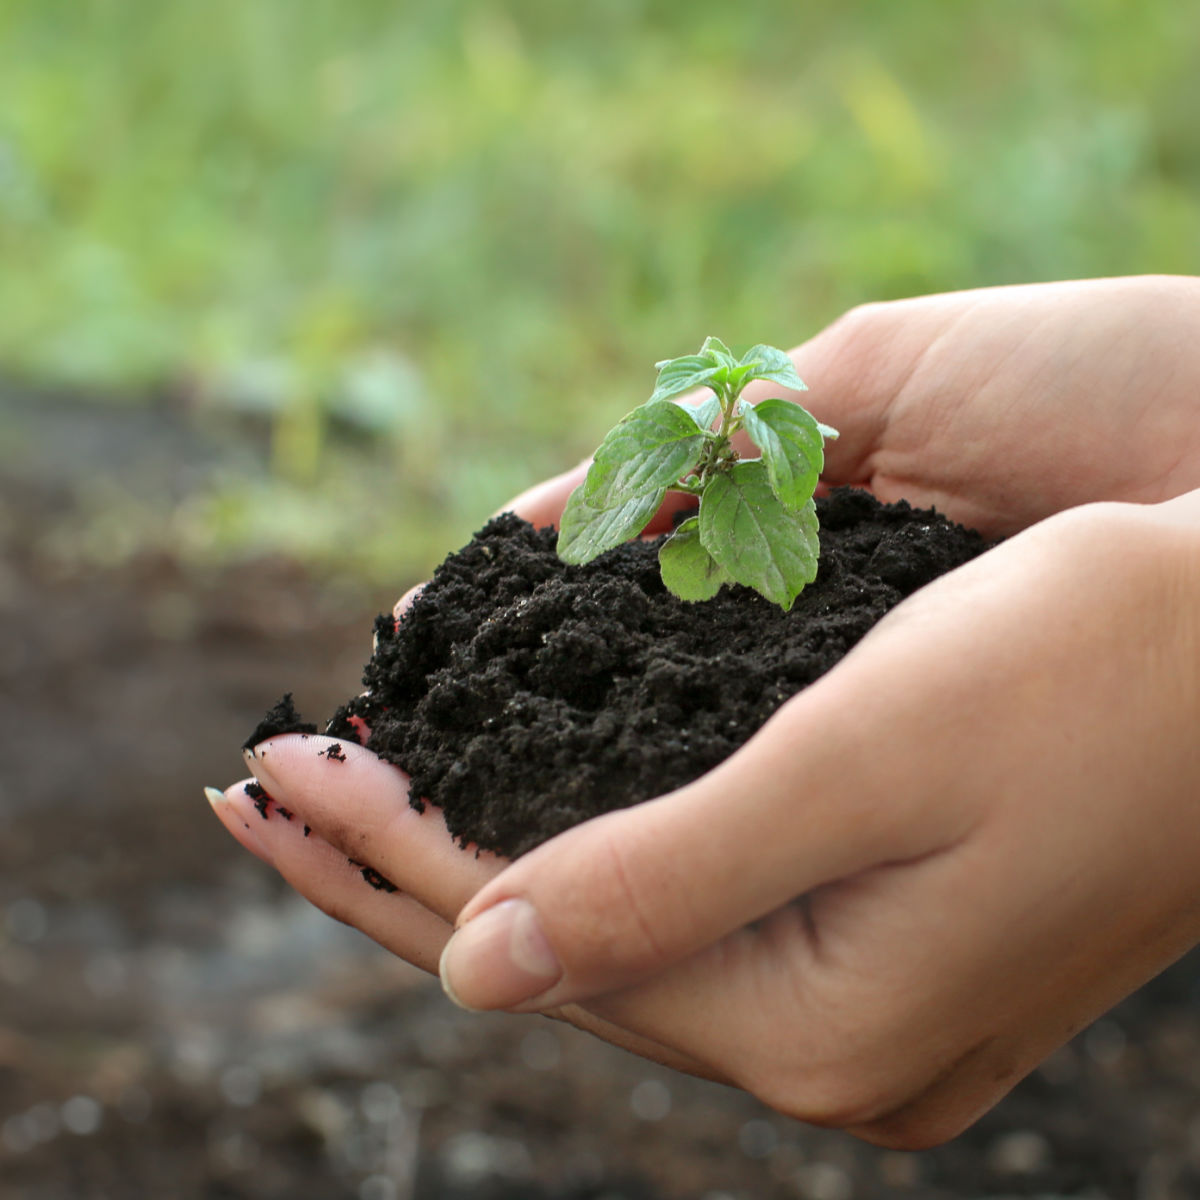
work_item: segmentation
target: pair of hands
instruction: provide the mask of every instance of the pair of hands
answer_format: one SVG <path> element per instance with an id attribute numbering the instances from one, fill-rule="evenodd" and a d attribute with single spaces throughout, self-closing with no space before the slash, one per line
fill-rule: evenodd
<path id="1" fill-rule="evenodd" d="M 578 826 L 513 863 L 460 850 L 434 810 L 409 807 L 406 776 L 354 744 L 342 763 L 318 755 L 326 738 L 274 737 L 250 755 L 253 774 L 296 818 L 262 820 L 239 783 L 213 805 L 230 832 L 321 908 L 430 972 L 466 1007 L 546 1011 L 657 1061 L 742 1087 L 782 1112 L 886 1145 L 917 1149 L 957 1134 L 1069 1036 L 1200 940 L 1200 287 L 1196 279 L 1146 278 L 992 289 L 858 308 L 793 352 L 814 415 L 842 431 L 828 451 L 824 483 L 866 486 L 884 501 L 903 498 L 1010 540 L 907 599 L 830 673 L 785 704 L 756 736 L 718 768 L 676 792 Z M 582 468 L 525 493 L 511 507 L 538 525 L 555 521 Z M 368 888 L 350 858 L 396 883 L 397 893 Z"/>

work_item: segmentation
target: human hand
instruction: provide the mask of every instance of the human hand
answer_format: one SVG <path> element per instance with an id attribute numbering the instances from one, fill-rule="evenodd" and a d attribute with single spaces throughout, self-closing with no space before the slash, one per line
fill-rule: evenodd
<path id="1" fill-rule="evenodd" d="M 1168 504 L 1087 506 L 1046 521 L 916 594 L 889 615 L 838 667 L 787 703 L 749 743 L 714 771 L 674 793 L 569 830 L 511 865 L 457 851 L 434 812 L 412 812 L 402 774 L 352 745 L 343 764 L 315 755 L 325 739 L 274 738 L 256 756 L 255 773 L 297 820 L 256 825 L 270 859 L 308 897 L 428 969 L 439 954 L 452 992 L 470 1007 L 548 1010 L 644 1054 L 739 1085 L 785 1113 L 907 1149 L 932 1144 L 960 1131 L 1064 1039 L 1200 939 L 1199 747 L 1194 736 L 1200 697 L 1200 491 Z M 347 855 L 400 886 L 402 895 L 371 891 L 345 863 Z M 237 836 L 241 801 L 235 788 L 217 808 Z M 445 947 L 456 911 L 461 932 Z"/>
<path id="2" fill-rule="evenodd" d="M 802 372 L 814 385 L 804 403 L 843 431 L 829 451 L 825 480 L 870 486 L 883 500 L 903 495 L 994 532 L 1011 532 L 1060 508 L 1102 496 L 1154 501 L 1196 484 L 1195 355 L 1189 338 L 1198 301 L 1195 281 L 1150 279 L 1000 289 L 858 309 L 793 353 Z M 334 776 L 319 801 L 311 794 L 319 779 L 310 753 L 297 760 L 275 757 L 287 780 L 271 782 L 296 804 L 319 803 L 332 824 L 323 828 L 332 844 L 353 848 L 354 830 L 376 830 L 374 853 L 388 855 L 409 897 L 370 894 L 342 856 L 314 836 L 277 863 L 302 892 L 375 935 L 394 951 L 430 969 L 450 934 L 449 918 L 503 863 L 463 855 L 450 842 L 436 816 L 405 816 L 403 775 L 365 755 L 372 782 L 349 795 L 346 776 Z M 962 1064 L 947 1071 L 943 1086 L 903 1100 L 888 1119 L 850 1120 L 870 1106 L 837 1103 L 838 1097 L 897 1093 L 897 1077 L 882 1054 L 873 1072 L 854 1062 L 853 1047 L 879 1030 L 897 1028 L 894 1009 L 860 1004 L 861 1037 L 810 1063 L 800 1087 L 786 1078 L 778 1106 L 814 1120 L 854 1126 L 861 1135 L 899 1145 L 938 1139 L 970 1120 L 971 1096 L 984 1108 L 1036 1061 L 1037 1030 L 1029 1023 L 1012 1071 L 989 1087 L 965 1083 Z M 615 996 L 558 1010 L 587 1029 L 684 1069 L 733 1079 L 771 1100 L 775 1093 L 753 1054 L 727 1072 L 719 1063 L 729 1055 L 728 1039 L 717 1038 L 714 1054 L 694 1059 L 679 1051 L 699 1029 L 688 998 L 719 1000 L 724 993 L 678 985 L 680 966 L 671 966 L 653 980 L 660 1011 L 669 1014 L 675 994 L 680 1036 L 647 1037 L 639 1018 L 609 1022 L 599 1015 Z M 614 947 L 647 945 L 607 914 L 592 939 L 607 939 L 608 957 L 571 935 L 574 970 L 563 977 L 583 995 L 612 990 L 674 961 L 678 946 L 632 970 Z M 606 861 L 624 813 L 559 838 L 512 868 L 495 886 L 511 884 L 553 852 L 571 861 L 572 847 L 592 847 Z M 713 836 L 708 856 L 674 857 L 675 910 L 685 912 L 698 888 L 688 869 L 718 853 L 731 871 L 758 875 L 757 854 L 749 844 L 740 859 L 732 842 Z M 791 726 L 794 703 L 707 782 L 729 788 L 731 764 L 745 760 L 769 777 L 779 766 L 779 741 L 768 729 Z M 529 491 L 512 507 L 536 524 L 553 523 L 585 467 Z M 842 680 L 888 627 L 936 602 L 923 593 L 898 610 L 828 681 Z M 817 696 L 848 694 L 825 680 L 805 705 L 865 729 L 856 713 L 818 703 Z M 747 931 L 734 937 L 737 953 L 723 950 L 728 937 L 696 952 L 703 963 L 745 958 Z M 828 907 L 845 891 L 832 879 L 805 900 Z M 567 894 L 594 898 L 597 885 L 566 873 Z M 754 935 L 777 929 L 786 941 L 787 910 L 761 922 Z M 1072 1012 L 1094 1012 L 1099 990 L 1084 987 Z M 1001 721 L 992 728 L 992 753 L 1007 755 L 1006 729 Z M 821 1090 L 821 1069 L 840 1070 L 846 1087 Z M 476 1005 L 500 1005 L 520 998 L 471 995 L 469 980 L 464 995 Z M 842 880 L 870 911 L 876 893 Z M 494 892 L 487 891 L 464 911 L 462 920 L 480 913 Z M 876 694 L 893 695 L 887 671 L 880 668 Z M 937 638 L 913 643 L 940 662 Z M 1088 710 L 1082 710 L 1077 735 L 1086 743 Z M 394 858 L 402 824 L 408 854 Z M 652 872 L 660 867 L 661 847 L 651 846 Z M 977 1071 L 985 1070 L 996 1053 L 977 1057 Z M 1083 446 L 1084 453 L 1065 457 L 1062 445 Z M 895 831 L 885 822 L 875 833 L 885 841 Z M 912 1055 L 915 1071 L 936 1060 Z M 555 872 L 544 866 L 545 888 L 552 890 Z M 1039 414 L 1043 439 L 1029 437 Z M 1043 1052 L 1067 1036 L 1065 1031 L 1044 1043 Z M 1036 614 L 1054 627 L 1054 610 Z M 946 580 L 930 592 L 950 596 Z M 700 891 L 715 891 L 699 871 Z M 1151 951 L 1152 970 L 1167 960 Z M 236 837 L 240 824 L 222 811 Z"/>

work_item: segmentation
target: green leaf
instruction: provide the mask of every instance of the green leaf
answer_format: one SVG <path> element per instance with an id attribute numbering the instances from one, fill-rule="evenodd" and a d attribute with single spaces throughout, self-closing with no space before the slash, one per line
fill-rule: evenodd
<path id="1" fill-rule="evenodd" d="M 584 487 L 580 486 L 570 495 L 561 519 L 557 549 L 558 557 L 568 564 L 582 565 L 640 533 L 661 505 L 665 495 L 665 488 L 635 495 L 610 508 L 598 508 L 589 503 L 584 493 Z"/>
<path id="2" fill-rule="evenodd" d="M 710 395 L 697 406 L 680 406 L 693 417 L 698 428 L 706 431 L 710 430 L 713 422 L 721 409 L 720 399 L 714 395 Z"/>
<path id="3" fill-rule="evenodd" d="M 751 441 L 760 449 L 770 485 L 776 496 L 788 507 L 798 508 L 812 496 L 824 464 L 822 432 L 818 422 L 801 406 L 780 398 L 766 399 L 755 406 L 743 400 L 738 405 L 744 428 Z"/>
<path id="4" fill-rule="evenodd" d="M 697 460 L 706 439 L 693 418 L 681 405 L 664 401 L 650 401 L 630 413 L 609 432 L 596 452 L 583 486 L 588 504 L 599 509 L 611 508 L 631 497 L 668 486 L 679 479 Z"/>
<path id="5" fill-rule="evenodd" d="M 783 351 L 776 348 L 760 344 L 753 347 L 743 355 L 739 365 L 755 364 L 754 369 L 744 377 L 744 383 L 756 379 L 765 379 L 795 390 L 807 390 L 806 386 L 800 378 L 790 357 Z"/>
<path id="6" fill-rule="evenodd" d="M 685 601 L 696 602 L 711 599 L 730 578 L 700 542 L 698 517 L 690 517 L 682 522 L 660 548 L 659 563 L 664 584 L 671 593 Z"/>
<path id="7" fill-rule="evenodd" d="M 802 588 L 816 577 L 819 548 L 817 513 L 811 500 L 798 510 L 785 507 L 775 496 L 762 461 L 740 462 L 729 471 L 713 476 L 702 495 L 699 516 L 699 532 L 702 545 L 733 580 L 755 590 L 788 611 Z"/>
<path id="8" fill-rule="evenodd" d="M 736 365 L 729 373 L 728 384 L 736 396 L 750 379 L 754 377 L 754 373 L 760 364 L 752 363 Z"/>
<path id="9" fill-rule="evenodd" d="M 700 356 L 706 356 L 712 361 L 727 369 L 732 369 L 739 363 L 732 351 L 719 339 L 711 336 L 706 338 L 700 350 Z"/>
<path id="10" fill-rule="evenodd" d="M 723 366 L 715 365 L 707 356 L 690 355 L 658 363 L 658 378 L 649 402 L 666 400 L 708 383 L 724 370 Z"/>

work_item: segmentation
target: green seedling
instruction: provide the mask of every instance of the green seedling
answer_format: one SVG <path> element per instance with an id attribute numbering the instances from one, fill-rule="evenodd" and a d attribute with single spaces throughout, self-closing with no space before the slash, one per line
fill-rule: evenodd
<path id="1" fill-rule="evenodd" d="M 794 390 L 806 390 L 788 354 L 776 348 L 756 344 L 738 360 L 720 340 L 709 337 L 698 353 L 658 363 L 657 385 L 648 401 L 622 419 L 605 437 L 582 484 L 570 496 L 561 520 L 558 554 L 565 563 L 583 564 L 641 532 L 671 490 L 699 497 L 698 513 L 682 521 L 660 548 L 659 561 L 665 587 L 684 601 L 711 599 L 726 582 L 750 587 L 787 611 L 817 572 L 819 541 L 813 494 L 824 463 L 824 440 L 838 435 L 793 401 L 771 397 L 751 406 L 740 394 L 754 380 L 767 380 Z M 743 429 L 762 457 L 740 459 L 730 440 Z M 712 393 L 693 405 L 675 398 L 700 387 Z"/>

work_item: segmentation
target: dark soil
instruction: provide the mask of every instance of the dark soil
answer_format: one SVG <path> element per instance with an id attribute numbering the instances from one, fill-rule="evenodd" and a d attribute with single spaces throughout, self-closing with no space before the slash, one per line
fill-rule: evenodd
<path id="1" fill-rule="evenodd" d="M 842 489 L 819 501 L 822 551 L 819 575 L 787 613 L 742 586 L 725 589 L 712 601 L 690 605 L 667 593 L 659 577 L 656 542 L 630 542 L 582 568 L 565 566 L 555 554 L 555 534 L 507 514 L 490 521 L 463 550 L 447 558 L 398 625 L 389 615 L 376 622 L 377 648 L 363 675 L 367 692 L 340 708 L 328 731 L 359 741 L 354 717 L 370 726 L 369 747 L 412 775 L 414 804 L 427 800 L 443 809 L 448 827 L 460 841 L 514 857 L 588 817 L 651 798 L 686 784 L 721 762 L 755 733 L 783 702 L 834 666 L 886 612 L 915 590 L 987 549 L 985 539 L 931 511 L 881 504 L 865 492 Z M 251 736 L 250 743 L 286 728 L 304 728 L 286 696 Z"/>

